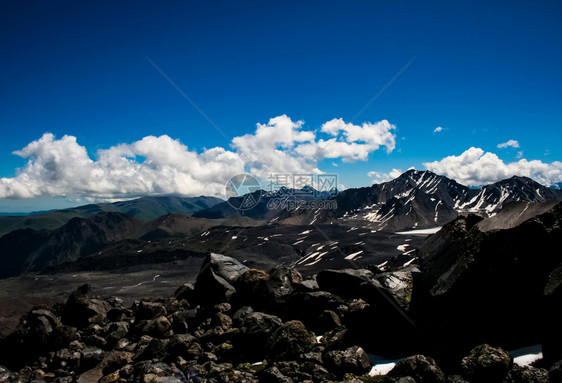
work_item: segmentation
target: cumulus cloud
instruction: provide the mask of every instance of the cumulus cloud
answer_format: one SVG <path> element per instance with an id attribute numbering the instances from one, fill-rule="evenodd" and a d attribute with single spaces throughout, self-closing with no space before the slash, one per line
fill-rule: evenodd
<path id="1" fill-rule="evenodd" d="M 518 142 L 519 141 L 514 140 L 510 140 L 504 143 L 501 143 L 496 146 L 499 148 L 506 148 L 508 147 L 519 148 L 520 146 Z"/>
<path id="2" fill-rule="evenodd" d="M 433 132 L 434 133 L 438 133 L 443 131 L 443 128 L 440 126 L 439 126 L 435 128 Z"/>
<path id="3" fill-rule="evenodd" d="M 376 123 L 364 123 L 360 126 L 345 122 L 341 119 L 333 119 L 323 124 L 321 128 L 321 132 L 327 134 L 330 138 L 304 143 L 297 146 L 295 150 L 299 155 L 317 160 L 328 158 L 341 158 L 343 162 L 351 162 L 359 160 L 363 161 L 367 160 L 369 154 L 380 149 L 383 145 L 387 153 L 392 152 L 395 148 L 395 144 L 396 136 L 394 132 L 397 128 L 386 120 L 380 121 Z"/>
<path id="4" fill-rule="evenodd" d="M 78 144 L 75 137 L 65 136 L 57 140 L 51 133 L 46 133 L 38 140 L 34 141 L 15 154 L 28 159 L 27 164 L 15 178 L 0 178 L 0 198 L 29 198 L 39 196 L 62 196 L 67 195 L 86 196 L 97 199 L 125 197 L 151 194 L 220 195 L 224 187 L 224 182 L 228 177 L 244 171 L 244 164 L 238 154 L 219 148 L 208 149 L 199 154 L 189 150 L 185 145 L 165 135 L 159 137 L 149 136 L 130 144 L 122 144 L 106 149 L 98 151 L 96 161 L 89 158 L 86 149 Z M 137 156 L 145 157 L 142 162 L 137 161 Z"/>
<path id="5" fill-rule="evenodd" d="M 225 182 L 232 176 L 246 171 L 266 180 L 271 173 L 322 173 L 317 163 L 324 158 L 340 158 L 344 161 L 366 160 L 370 153 L 384 146 L 389 153 L 395 146 L 394 126 L 385 120 L 375 123 L 365 123 L 360 126 L 347 123 L 340 119 L 335 119 L 323 124 L 320 133 L 329 138 L 318 138 L 316 132 L 303 129 L 303 121 L 292 121 L 286 114 L 270 119 L 267 124 L 258 124 L 254 133 L 233 138 L 230 150 L 217 147 L 199 152 L 192 150 L 178 140 L 165 135 L 157 137 L 149 136 L 132 143 L 124 143 L 98 150 L 94 159 L 90 158 L 85 147 L 81 146 L 75 137 L 67 135 L 59 139 L 48 133 L 15 153 L 29 161 L 13 178 L 0 178 L 0 198 L 29 198 L 41 196 L 74 196 L 78 198 L 87 197 L 93 200 L 123 198 L 145 195 L 179 194 L 184 195 L 223 195 Z"/>
<path id="6" fill-rule="evenodd" d="M 299 145 L 314 142 L 315 136 L 314 132 L 302 130 L 303 121 L 293 122 L 286 114 L 270 119 L 267 124 L 258 124 L 255 133 L 237 137 L 232 140 L 232 147 L 245 159 L 249 172 L 264 179 L 271 173 L 320 173 L 316 166 L 317 161 L 310 157 L 298 152 Z"/>
<path id="7" fill-rule="evenodd" d="M 429 170 L 456 180 L 460 183 L 471 186 L 478 186 L 491 183 L 517 175 L 529 177 L 544 185 L 548 186 L 562 181 L 562 162 L 557 161 L 550 163 L 545 163 L 539 160 L 533 160 L 521 159 L 516 162 L 506 163 L 495 154 L 490 152 L 486 152 L 480 148 L 471 147 L 459 156 L 448 156 L 439 161 L 424 163 L 423 165 Z"/>

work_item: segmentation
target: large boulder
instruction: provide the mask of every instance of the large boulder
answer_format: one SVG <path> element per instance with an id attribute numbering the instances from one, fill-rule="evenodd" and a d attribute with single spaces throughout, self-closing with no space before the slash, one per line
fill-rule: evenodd
<path id="1" fill-rule="evenodd" d="M 77 338 L 77 334 L 75 329 L 62 324 L 57 316 L 51 311 L 45 308 L 37 307 L 21 318 L 17 327 L 0 345 L 0 360 L 9 367 L 15 366 L 20 367 L 27 362 L 32 360 L 38 356 L 53 350 L 57 350 L 66 347 L 69 343 Z"/>
<path id="2" fill-rule="evenodd" d="M 81 328 L 86 327 L 91 324 L 103 324 L 107 319 L 107 314 L 111 307 L 106 301 L 92 297 L 92 290 L 90 284 L 84 284 L 72 292 L 67 300 L 62 313 L 62 322 L 74 327 Z"/>
<path id="3" fill-rule="evenodd" d="M 212 253 L 205 258 L 198 275 L 194 288 L 200 304 L 211 305 L 218 303 L 230 301 L 237 292 L 233 285 L 238 278 L 248 270 L 248 268 L 233 258 L 218 254 Z"/>
<path id="4" fill-rule="evenodd" d="M 418 331 L 415 323 L 408 312 L 402 308 L 391 292 L 379 282 L 371 271 L 363 269 L 344 269 L 340 270 L 323 270 L 317 276 L 317 281 L 320 289 L 353 301 L 349 311 L 341 321 L 349 330 L 348 334 L 354 344 L 360 345 L 371 352 L 386 355 L 390 357 L 400 357 L 413 352 L 416 348 L 418 337 Z M 381 331 L 371 331 L 377 328 Z"/>
<path id="5" fill-rule="evenodd" d="M 501 383 L 506 376 L 512 365 L 512 359 L 508 353 L 500 348 L 493 347 L 487 344 L 483 344 L 472 349 L 469 355 L 462 359 L 461 366 L 463 375 L 467 380 L 472 382 L 493 383 Z"/>
<path id="6" fill-rule="evenodd" d="M 238 296 L 238 302 L 239 306 L 248 305 L 260 310 L 281 314 L 286 310 L 286 303 L 288 298 L 295 290 L 296 286 L 302 283 L 303 279 L 299 272 L 294 269 L 283 267 L 276 267 L 267 272 L 261 270 L 251 269 L 245 272 L 237 281 L 235 285 L 236 289 L 241 292 Z"/>

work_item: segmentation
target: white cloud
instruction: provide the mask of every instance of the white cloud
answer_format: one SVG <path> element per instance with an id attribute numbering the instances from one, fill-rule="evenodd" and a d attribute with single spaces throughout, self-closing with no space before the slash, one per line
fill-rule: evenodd
<path id="1" fill-rule="evenodd" d="M 520 146 L 518 142 L 519 141 L 514 140 L 510 140 L 504 143 L 501 143 L 496 146 L 499 148 L 506 148 L 508 147 L 519 148 Z"/>
<path id="2" fill-rule="evenodd" d="M 29 198 L 39 196 L 62 196 L 66 195 L 85 196 L 95 199 L 108 199 L 153 194 L 220 195 L 224 189 L 224 182 L 231 176 L 244 171 L 244 164 L 238 154 L 219 148 L 207 150 L 200 154 L 188 150 L 186 146 L 165 135 L 159 137 L 149 136 L 130 144 L 122 144 L 97 152 L 97 162 L 89 158 L 85 148 L 78 144 L 75 137 L 65 136 L 58 140 L 51 134 L 47 133 L 38 140 L 34 141 L 15 154 L 29 159 L 27 164 L 15 178 L 0 178 L 0 198 Z M 136 156 L 143 156 L 145 161 L 137 162 Z"/>
<path id="3" fill-rule="evenodd" d="M 363 161 L 367 160 L 369 154 L 380 149 L 383 145 L 388 153 L 392 152 L 395 148 L 395 142 L 396 136 L 394 132 L 397 128 L 386 120 L 375 123 L 363 123 L 361 126 L 350 123 L 346 123 L 341 119 L 333 119 L 323 124 L 321 128 L 321 132 L 333 137 L 328 139 L 322 139 L 301 144 L 295 148 L 295 152 L 302 156 L 312 159 L 316 161 L 326 158 L 340 158 L 344 162 L 351 162 L 359 160 Z"/>
<path id="4" fill-rule="evenodd" d="M 366 174 L 370 177 L 375 178 L 372 182 L 372 183 L 376 183 L 389 181 L 394 179 L 400 176 L 403 172 L 399 169 L 392 169 L 391 171 L 387 173 L 381 172 L 371 171 Z"/>
<path id="5" fill-rule="evenodd" d="M 29 160 L 14 178 L 0 178 L 0 198 L 29 198 L 41 196 L 72 196 L 76 199 L 89 198 L 93 200 L 123 198 L 145 195 L 170 194 L 223 196 L 225 182 L 232 176 L 247 171 L 265 180 L 272 173 L 322 173 L 317 163 L 324 158 L 340 158 L 344 161 L 366 160 L 369 154 L 384 146 L 389 153 L 395 146 L 394 126 L 385 120 L 373 124 L 365 123 L 360 126 L 346 123 L 340 119 L 331 120 L 323 125 L 320 134 L 329 135 L 329 139 L 318 138 L 315 132 L 303 129 L 303 121 L 293 122 L 287 115 L 271 118 L 267 124 L 258 124 L 255 133 L 233 138 L 230 151 L 219 146 L 199 152 L 190 149 L 179 141 L 166 136 L 149 136 L 132 143 L 124 143 L 97 151 L 95 160 L 89 157 L 86 148 L 78 144 L 76 137 L 66 136 L 59 139 L 48 133 L 13 153 Z"/>
<path id="6" fill-rule="evenodd" d="M 478 186 L 495 182 L 511 177 L 515 175 L 529 177 L 542 184 L 548 186 L 562 181 L 562 162 L 543 163 L 541 160 L 533 160 L 521 159 L 517 162 L 505 163 L 496 154 L 489 152 L 485 152 L 480 148 L 471 147 L 459 156 L 449 156 L 439 161 L 429 162 L 423 164 L 427 169 L 436 173 L 441 174 L 454 179 L 463 184 L 471 186 Z"/>
<path id="7" fill-rule="evenodd" d="M 439 126 L 435 128 L 433 132 L 434 133 L 438 133 L 443 131 L 443 128 L 440 126 Z"/>

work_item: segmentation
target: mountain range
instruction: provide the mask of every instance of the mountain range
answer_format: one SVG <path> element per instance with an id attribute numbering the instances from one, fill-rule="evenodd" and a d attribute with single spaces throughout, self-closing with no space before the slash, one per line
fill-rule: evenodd
<path id="1" fill-rule="evenodd" d="M 245 195 L 226 201 L 211 197 L 147 197 L 110 204 L 92 204 L 74 208 L 18 217 L 0 217 L 0 278 L 28 272 L 116 268 L 139 263 L 158 263 L 213 252 L 224 252 L 257 265 L 283 263 L 301 268 L 321 268 L 336 263 L 362 262 L 379 263 L 391 257 L 410 253 L 416 244 L 420 244 L 429 229 L 435 230 L 463 214 L 474 213 L 486 218 L 496 216 L 503 206 L 515 201 L 542 202 L 562 199 L 562 191 L 548 188 L 526 177 L 514 177 L 477 189 L 471 189 L 443 176 L 427 171 L 410 170 L 391 181 L 366 187 L 346 190 L 335 195 L 333 191 L 321 193 L 311 190 L 282 189 L 272 192 L 255 192 L 254 200 L 258 201 L 254 209 L 240 210 L 233 208 Z M 410 232 L 410 237 L 396 236 L 396 232 Z"/>
<path id="2" fill-rule="evenodd" d="M 549 188 L 538 183 L 529 178 L 516 176 L 476 189 L 471 189 L 448 178 L 428 171 L 409 170 L 397 178 L 391 181 L 366 187 L 346 190 L 332 197 L 338 207 L 334 209 L 301 209 L 290 211 L 285 211 L 279 216 L 279 220 L 286 223 L 303 225 L 317 223 L 335 223 L 369 228 L 376 231 L 399 231 L 431 228 L 444 225 L 454 219 L 460 214 L 473 213 L 486 217 L 494 216 L 505 204 L 515 201 L 540 202 L 562 199 L 562 191 Z M 215 210 L 220 205 L 214 205 Z"/>

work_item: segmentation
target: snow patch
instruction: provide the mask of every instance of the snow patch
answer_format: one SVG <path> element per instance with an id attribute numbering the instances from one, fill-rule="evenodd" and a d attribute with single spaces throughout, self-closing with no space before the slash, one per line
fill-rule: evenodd
<path id="1" fill-rule="evenodd" d="M 410 244 L 401 244 L 403 245 L 399 245 L 397 248 L 398 251 L 404 252 L 409 245 Z"/>
<path id="2" fill-rule="evenodd" d="M 362 253 L 363 253 L 363 250 L 360 250 L 360 251 L 350 254 L 345 257 L 346 260 L 352 260 L 357 256 Z"/>
<path id="3" fill-rule="evenodd" d="M 423 229 L 413 230 L 401 232 L 397 232 L 394 234 L 403 235 L 424 235 L 433 234 L 437 232 L 442 228 L 440 227 L 433 227 L 435 228 Z"/>
<path id="4" fill-rule="evenodd" d="M 543 358 L 542 350 L 542 346 L 540 344 L 521 348 L 511 351 L 510 354 L 513 358 L 513 362 L 518 365 L 523 367 L 531 365 L 534 362 Z"/>

